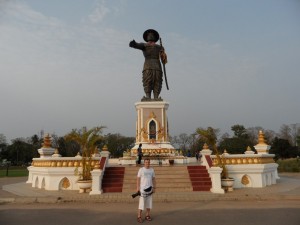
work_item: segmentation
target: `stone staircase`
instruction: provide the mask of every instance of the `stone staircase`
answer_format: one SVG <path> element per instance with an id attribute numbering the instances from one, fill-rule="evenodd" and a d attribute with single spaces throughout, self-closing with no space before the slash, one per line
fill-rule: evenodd
<path id="1" fill-rule="evenodd" d="M 211 178 L 210 178 L 206 168 L 205 166 L 198 166 L 194 165 L 196 166 L 187 166 L 187 167 L 192 185 L 193 189 L 193 191 L 210 191 L 210 190 L 212 186 Z"/>
<path id="2" fill-rule="evenodd" d="M 211 180 L 204 166 L 175 166 L 152 166 L 155 171 L 157 185 L 156 186 L 156 190 L 158 193 L 179 192 L 207 191 L 210 191 L 211 185 Z M 137 174 L 140 167 L 132 166 L 123 167 L 119 166 L 114 167 L 108 167 L 106 168 L 102 182 L 102 188 L 104 193 L 111 192 L 120 192 L 133 194 L 136 190 L 136 184 Z"/>
<path id="3" fill-rule="evenodd" d="M 123 181 L 124 179 L 125 167 L 106 167 L 103 177 L 102 184 L 102 189 L 104 193 L 113 192 L 122 192 Z"/>
<path id="4" fill-rule="evenodd" d="M 157 184 L 156 189 L 157 192 L 192 192 L 194 188 L 192 185 L 191 179 L 188 170 L 186 166 L 177 166 L 153 166 L 156 176 L 156 180 Z M 125 173 L 123 187 L 123 192 L 128 192 L 133 193 L 136 189 L 136 178 L 139 167 L 125 167 Z M 200 191 L 207 191 L 207 189 L 204 189 Z M 211 189 L 209 187 L 208 191 Z M 199 189 L 194 189 L 197 190 Z"/>

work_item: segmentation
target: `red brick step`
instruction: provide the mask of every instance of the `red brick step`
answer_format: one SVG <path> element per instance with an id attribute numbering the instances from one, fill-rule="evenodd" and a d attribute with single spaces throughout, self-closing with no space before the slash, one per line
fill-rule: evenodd
<path id="1" fill-rule="evenodd" d="M 102 189 L 104 193 L 115 192 L 122 192 L 123 183 L 125 170 L 125 167 L 106 167 L 103 177 L 102 182 Z"/>
<path id="2" fill-rule="evenodd" d="M 187 166 L 187 167 L 192 185 L 193 189 L 193 191 L 210 191 L 211 187 L 212 187 L 211 178 L 210 178 L 206 168 L 205 166 Z"/>

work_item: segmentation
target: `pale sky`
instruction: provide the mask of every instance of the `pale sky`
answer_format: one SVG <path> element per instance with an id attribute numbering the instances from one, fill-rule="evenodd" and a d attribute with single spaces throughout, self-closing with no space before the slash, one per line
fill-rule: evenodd
<path id="1" fill-rule="evenodd" d="M 259 126 L 277 132 L 282 124 L 300 123 L 300 73 L 300 1 L 296 0 L 173 0 L 153 1 L 135 0 L 109 0 L 105 1 L 77 0 L 0 0 L 0 132 L 6 136 L 8 141 L 18 137 L 29 137 L 42 131 L 63 135 L 76 128 L 106 125 L 105 133 L 119 133 L 126 136 L 135 136 L 136 111 L 134 106 L 144 95 L 142 84 L 142 70 L 144 58 L 141 51 L 128 47 L 129 41 L 143 42 L 142 33 L 149 28 L 155 29 L 160 33 L 169 61 L 166 67 L 170 90 L 167 91 L 164 83 L 161 97 L 170 104 L 168 112 L 170 136 L 182 133 L 192 134 L 196 128 L 210 126 L 221 129 L 221 133 L 229 132 L 232 125 L 239 124 L 249 127 Z"/>

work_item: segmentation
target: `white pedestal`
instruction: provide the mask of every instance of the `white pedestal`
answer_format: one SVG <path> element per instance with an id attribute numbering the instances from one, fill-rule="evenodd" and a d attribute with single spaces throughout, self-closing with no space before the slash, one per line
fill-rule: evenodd
<path id="1" fill-rule="evenodd" d="M 43 158 L 52 157 L 53 153 L 54 155 L 55 149 L 53 148 L 47 148 L 43 147 L 39 149 L 38 150 L 39 155 L 40 153 L 40 158 Z"/>
<path id="2" fill-rule="evenodd" d="M 131 156 L 136 155 L 136 151 L 140 143 L 142 144 L 143 153 L 151 155 L 152 154 L 158 155 L 163 154 L 172 154 L 175 148 L 170 144 L 169 139 L 169 132 L 167 114 L 167 110 L 169 106 L 169 103 L 162 101 L 150 101 L 148 102 L 139 102 L 135 103 L 137 113 L 136 130 L 136 142 L 134 146 L 131 151 Z"/>
<path id="3" fill-rule="evenodd" d="M 103 171 L 99 169 L 93 169 L 95 170 L 91 171 L 92 179 L 92 191 L 88 194 L 93 195 L 98 195 L 103 193 L 102 186 L 102 181 Z"/>
<path id="4" fill-rule="evenodd" d="M 208 169 L 208 171 L 210 175 L 212 181 L 212 185 L 211 192 L 213 193 L 217 193 L 224 194 L 224 191 L 221 187 L 221 176 L 222 168 L 218 167 L 212 167 Z"/>

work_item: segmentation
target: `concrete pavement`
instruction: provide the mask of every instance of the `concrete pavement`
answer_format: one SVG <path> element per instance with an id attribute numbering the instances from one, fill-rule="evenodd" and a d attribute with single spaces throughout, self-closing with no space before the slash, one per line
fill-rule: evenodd
<path id="1" fill-rule="evenodd" d="M 209 192 L 192 192 L 170 193 L 154 193 L 154 202 L 184 202 L 207 201 L 212 201 L 216 200 L 221 201 L 257 200 L 300 200 L 300 173 L 279 173 L 280 178 L 277 182 L 277 184 L 263 188 L 256 188 L 234 189 L 235 191 L 224 194 L 216 194 Z M 133 203 L 138 201 L 138 198 L 132 199 L 129 193 L 106 193 L 99 195 L 95 195 L 91 196 L 87 194 L 79 194 L 78 191 L 47 191 L 31 187 L 31 184 L 26 184 L 27 177 L 19 177 L 17 178 L 0 178 L 0 204 L 7 203 L 47 203 L 70 202 L 99 202 L 122 203 Z"/>

